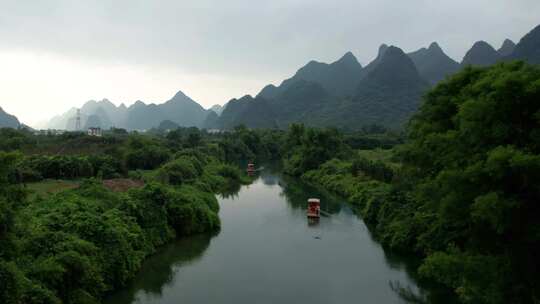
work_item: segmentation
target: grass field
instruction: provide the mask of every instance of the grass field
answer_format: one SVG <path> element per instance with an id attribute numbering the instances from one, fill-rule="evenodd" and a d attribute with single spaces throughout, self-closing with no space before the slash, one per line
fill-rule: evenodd
<path id="1" fill-rule="evenodd" d="M 35 197 L 40 196 L 44 197 L 51 194 L 60 192 L 66 190 L 75 188 L 79 186 L 79 181 L 57 180 L 44 180 L 44 181 L 33 183 L 28 183 L 27 188 L 30 192 L 30 199 Z"/>

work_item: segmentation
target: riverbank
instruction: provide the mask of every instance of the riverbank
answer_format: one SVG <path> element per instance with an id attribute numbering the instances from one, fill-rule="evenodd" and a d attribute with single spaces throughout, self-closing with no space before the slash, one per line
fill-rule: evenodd
<path id="1" fill-rule="evenodd" d="M 363 219 L 370 227 L 378 239 L 386 246 L 393 250 L 410 252 L 409 243 L 401 241 L 395 238 L 386 238 L 383 224 L 381 223 L 386 219 L 382 216 L 389 217 L 388 213 L 398 206 L 389 204 L 395 204 L 396 197 L 389 197 L 393 194 L 396 195 L 390 182 L 394 176 L 393 169 L 385 163 L 378 161 L 374 161 L 364 158 L 353 158 L 347 160 L 333 159 L 323 164 L 317 169 L 308 171 L 301 175 L 302 179 L 312 184 L 320 186 L 329 191 L 337 194 L 343 197 L 350 203 L 352 207 Z M 383 209 L 387 209 L 386 215 L 379 212 Z"/>
<path id="2" fill-rule="evenodd" d="M 406 302 L 417 303 L 460 303 L 453 290 L 439 283 L 423 273 L 421 267 L 425 261 L 426 253 L 417 245 L 415 228 L 416 222 L 413 205 L 408 199 L 406 193 L 400 191 L 396 186 L 398 164 L 391 162 L 389 157 L 383 157 L 386 161 L 382 161 L 380 156 L 374 160 L 365 158 L 366 153 L 362 151 L 357 151 L 358 158 L 352 157 L 347 160 L 333 159 L 323 164 L 317 169 L 308 171 L 299 178 L 310 184 L 319 187 L 343 197 L 350 205 L 355 214 L 360 216 L 372 234 L 375 240 L 381 244 L 389 254 L 408 257 L 408 272 L 410 276 L 415 278 L 416 282 L 424 286 L 424 290 L 420 293 L 409 290 L 400 286 L 393 286 Z M 386 151 L 387 155 L 392 151 Z"/>
<path id="3" fill-rule="evenodd" d="M 140 174 L 136 172 L 130 173 L 130 178 L 137 182 L 138 187 L 129 187 L 123 191 L 110 187 L 98 179 L 80 180 L 75 187 L 57 193 L 38 191 L 13 213 L 14 229 L 3 241 L 2 254 L 15 255 L 11 262 L 0 262 L 0 279 L 2 283 L 2 298 L 11 303 L 98 303 L 103 296 L 126 285 L 140 270 L 144 261 L 161 247 L 179 238 L 199 234 L 215 233 L 220 230 L 219 207 L 215 194 L 226 192 L 250 181 L 239 168 L 221 162 L 210 155 L 198 154 L 199 158 L 181 155 L 165 163 L 158 169 Z"/>

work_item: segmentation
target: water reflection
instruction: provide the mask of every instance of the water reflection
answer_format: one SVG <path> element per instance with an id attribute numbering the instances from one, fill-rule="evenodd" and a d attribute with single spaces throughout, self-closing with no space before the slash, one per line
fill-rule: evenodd
<path id="1" fill-rule="evenodd" d="M 285 198 L 288 204 L 294 209 L 307 209 L 307 200 L 312 197 L 321 198 L 321 208 L 323 215 L 328 214 L 338 214 L 342 209 L 343 205 L 343 201 L 327 192 L 292 177 L 284 175 L 280 177 L 279 184 L 282 189 L 281 195 Z"/>
<path id="2" fill-rule="evenodd" d="M 320 222 L 320 218 L 313 217 L 309 217 L 307 220 L 308 222 L 308 226 L 313 227 L 314 227 L 318 226 Z"/>
<path id="3" fill-rule="evenodd" d="M 157 253 L 147 259 L 142 266 L 140 273 L 143 275 L 138 275 L 123 289 L 109 296 L 104 302 L 105 304 L 128 303 L 135 303 L 137 299 L 137 295 L 143 294 L 147 297 L 159 298 L 162 294 L 164 288 L 174 283 L 175 272 L 182 267 L 198 261 L 208 247 L 212 236 L 208 235 L 199 235 L 192 237 L 178 240 L 170 244 L 161 247 Z"/>
<path id="4" fill-rule="evenodd" d="M 420 290 L 415 290 L 409 285 L 404 287 L 401 282 L 397 281 L 390 281 L 389 284 L 390 287 L 404 302 L 414 304 L 442 303 L 444 302 L 428 302 L 427 298 L 424 292 Z"/>
<path id="5" fill-rule="evenodd" d="M 276 185 L 279 183 L 279 177 L 274 173 L 270 171 L 272 169 L 267 169 L 269 170 L 263 171 L 261 172 L 259 176 L 262 181 L 265 185 L 271 186 Z"/>
<path id="6" fill-rule="evenodd" d="M 429 304 L 433 303 L 450 304 L 456 304 L 460 303 L 455 295 L 448 290 L 431 282 L 426 282 L 421 280 L 416 282 L 420 288 L 409 285 L 404 286 L 400 281 L 390 281 L 389 284 L 390 288 L 406 303 L 419 304 Z"/>
<path id="7" fill-rule="evenodd" d="M 230 184 L 230 185 L 223 189 L 218 193 L 219 197 L 223 199 L 233 199 L 238 197 L 238 194 L 241 188 L 241 185 L 239 184 Z"/>

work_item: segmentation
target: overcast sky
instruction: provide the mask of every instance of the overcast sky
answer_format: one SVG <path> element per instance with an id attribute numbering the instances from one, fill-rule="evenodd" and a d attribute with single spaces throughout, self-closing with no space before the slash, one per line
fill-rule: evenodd
<path id="1" fill-rule="evenodd" d="M 169 100 L 179 89 L 206 107 L 248 94 L 255 94 L 267 83 L 278 84 L 311 59 L 330 63 L 351 50 L 364 66 L 372 59 L 381 43 L 393 44 L 411 52 L 436 40 L 450 56 L 459 61 L 476 40 L 485 40 L 498 49 L 505 37 L 517 41 L 540 22 L 540 0 L 530 0 L 277 0 L 265 1 L 243 0 L 150 1 L 124 0 L 81 1 L 73 0 L 43 1 L 0 0 L 0 106 L 27 124 L 34 125 L 74 106 L 79 108 L 86 100 L 107 98 L 117 104 L 131 104 L 139 99 L 148 102 L 160 103 Z"/>

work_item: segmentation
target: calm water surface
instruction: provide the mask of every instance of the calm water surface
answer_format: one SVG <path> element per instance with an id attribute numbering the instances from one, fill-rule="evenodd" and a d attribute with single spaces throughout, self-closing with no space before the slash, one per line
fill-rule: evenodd
<path id="1" fill-rule="evenodd" d="M 265 170 L 253 184 L 243 187 L 236 193 L 228 197 L 220 197 L 222 229 L 216 236 L 199 236 L 182 239 L 163 248 L 146 262 L 141 272 L 130 285 L 108 298 L 106 303 L 112 304 L 145 303 L 173 304 L 180 303 L 389 303 L 404 303 L 414 295 L 423 292 L 409 275 L 402 259 L 384 252 L 380 245 L 374 241 L 364 223 L 342 202 L 296 180 L 290 180 L 271 170 Z M 308 223 L 305 212 L 307 198 L 314 196 L 321 198 L 322 208 L 330 214 L 321 218 L 318 223 Z"/>

